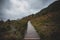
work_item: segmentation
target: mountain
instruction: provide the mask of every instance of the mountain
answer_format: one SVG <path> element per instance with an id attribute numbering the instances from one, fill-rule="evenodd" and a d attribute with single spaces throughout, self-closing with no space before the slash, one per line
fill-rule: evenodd
<path id="1" fill-rule="evenodd" d="M 41 38 L 41 40 L 60 40 L 60 0 L 58 1 L 56 1 L 51 4 L 46 8 L 43 9 L 39 12 L 35 14 L 33 14 L 27 17 L 29 18 L 26 19 L 31 20 L 31 22 L 35 27 L 35 28 L 39 34 Z"/>
<path id="2" fill-rule="evenodd" d="M 1 19 L 0 24 L 0 40 L 23 40 L 25 31 L 26 31 L 27 27 L 27 22 L 30 21 L 31 21 L 31 22 L 37 31 L 41 39 L 42 40 L 60 40 L 60 0 L 56 1 L 51 4 L 46 8 L 42 9 L 42 10 L 35 14 L 33 14 L 18 20 L 8 20 L 5 22 L 4 23 Z M 12 30 L 13 27 L 14 30 Z M 11 29 L 11 27 L 12 27 L 12 28 Z"/>

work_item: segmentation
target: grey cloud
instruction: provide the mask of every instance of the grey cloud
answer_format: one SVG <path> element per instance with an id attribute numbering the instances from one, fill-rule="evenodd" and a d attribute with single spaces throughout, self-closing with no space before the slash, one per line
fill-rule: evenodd
<path id="1" fill-rule="evenodd" d="M 3 19 L 5 19 L 5 11 L 4 13 L 5 9 L 8 9 L 9 5 L 8 7 L 9 3 L 9 0 L 0 0 L 0 20 Z"/>
<path id="2" fill-rule="evenodd" d="M 20 7 L 18 6 L 15 7 L 17 8 L 11 7 L 13 6 L 11 2 L 9 1 L 11 0 L 0 0 L 0 19 L 6 20 L 9 19 L 13 20 L 12 19 L 14 20 L 18 18 L 22 18 L 23 17 L 31 14 L 42 9 L 46 7 L 50 4 L 56 0 L 16 0 L 20 2 L 23 1 L 24 1 L 28 2 L 29 6 L 29 8 L 25 10 L 26 12 L 22 12 L 18 10 L 15 9 Z M 28 10 L 29 11 L 27 11 L 27 10 Z M 12 12 L 12 13 L 11 14 L 11 12 Z"/>
<path id="3" fill-rule="evenodd" d="M 56 0 L 38 0 L 33 3 L 31 3 L 31 8 L 34 9 L 38 9 L 38 10 L 42 8 L 44 8 L 51 4 L 51 3 L 55 1 Z"/>

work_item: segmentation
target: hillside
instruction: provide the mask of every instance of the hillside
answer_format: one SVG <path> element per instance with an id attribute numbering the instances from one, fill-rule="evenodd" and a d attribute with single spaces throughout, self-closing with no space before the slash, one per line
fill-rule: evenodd
<path id="1" fill-rule="evenodd" d="M 42 40 L 60 40 L 60 1 L 56 1 L 51 4 L 46 8 L 41 10 L 41 11 L 34 15 L 33 14 L 29 16 L 29 17 L 32 22 L 32 23 L 35 27 L 40 36 Z"/>
<path id="2" fill-rule="evenodd" d="M 0 40 L 23 40 L 27 27 L 27 20 L 24 18 L 20 19 L 22 20 L 7 20 L 5 23 L 2 19 L 0 22 Z"/>
<path id="3" fill-rule="evenodd" d="M 27 28 L 27 22 L 30 20 L 33 25 L 37 31 L 41 39 L 42 40 L 60 40 L 60 1 L 56 1 L 54 2 L 48 6 L 48 7 L 43 9 L 39 12 L 35 14 L 30 15 L 19 20 L 10 20 L 12 21 L 8 20 L 5 22 L 4 23 L 1 19 L 0 24 L 0 40 L 23 40 L 25 32 Z M 13 27 L 15 29 L 13 30 L 12 30 Z M 12 27 L 12 28 L 11 28 L 11 27 Z"/>

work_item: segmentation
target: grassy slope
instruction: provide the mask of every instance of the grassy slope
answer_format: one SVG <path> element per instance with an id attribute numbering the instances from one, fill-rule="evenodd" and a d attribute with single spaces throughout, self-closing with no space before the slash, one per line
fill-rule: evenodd
<path id="1" fill-rule="evenodd" d="M 40 36 L 42 40 L 60 40 L 60 1 L 57 1 L 53 3 L 46 8 L 37 13 L 38 14 L 32 15 L 34 16 L 30 18 L 33 18 L 31 19 L 32 23 L 35 27 Z"/>
<path id="2" fill-rule="evenodd" d="M 35 15 L 33 14 L 20 20 L 14 21 L 12 21 L 8 22 L 10 21 L 4 22 L 1 23 L 0 21 L 0 35 L 1 35 L 0 38 L 4 38 L 4 40 L 6 39 L 7 40 L 22 40 L 24 36 L 24 35 L 26 28 L 28 19 L 29 21 L 30 19 L 32 23 L 36 29 L 40 36 L 42 40 L 60 40 L 60 17 L 59 19 L 60 15 L 60 1 L 57 1 L 53 3 L 46 8 L 42 10 L 36 14 Z M 11 28 L 12 25 L 15 29 L 16 27 L 16 31 L 13 31 Z M 2 29 L 3 31 L 1 31 Z M 4 31 L 4 30 L 5 30 L 6 31 Z M 3 34 L 1 34 L 1 33 L 2 33 Z M 5 35 L 5 33 L 6 33 L 6 34 Z"/>
<path id="3" fill-rule="evenodd" d="M 5 21 L 7 22 L 0 21 L 0 40 L 23 40 L 25 31 L 26 31 L 27 25 L 27 20 L 24 18 L 20 20 L 15 20 L 9 21 L 11 20 Z"/>

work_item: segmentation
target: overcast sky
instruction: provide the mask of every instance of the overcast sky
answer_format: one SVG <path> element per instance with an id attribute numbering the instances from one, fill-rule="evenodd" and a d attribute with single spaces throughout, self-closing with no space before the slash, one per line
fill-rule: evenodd
<path id="1" fill-rule="evenodd" d="M 9 19 L 13 20 L 22 18 L 23 17 L 27 16 L 31 14 L 34 14 L 42 9 L 46 7 L 50 4 L 56 0 L 0 0 L 0 19 L 6 20 Z"/>

